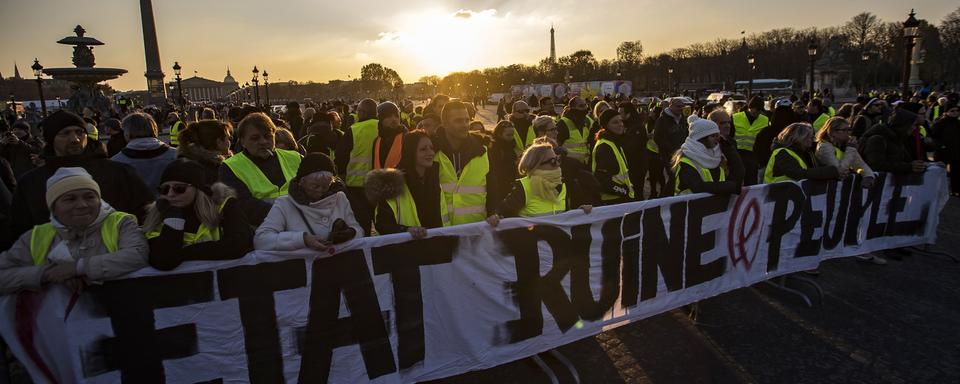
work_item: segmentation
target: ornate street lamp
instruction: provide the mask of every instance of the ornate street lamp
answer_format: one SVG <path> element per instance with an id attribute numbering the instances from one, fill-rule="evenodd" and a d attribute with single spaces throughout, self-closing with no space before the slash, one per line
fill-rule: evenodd
<path id="1" fill-rule="evenodd" d="M 255 106 L 259 108 L 260 107 L 259 88 L 259 71 L 255 65 L 252 71 L 253 75 L 252 82 L 253 82 L 255 102 Z"/>
<path id="2" fill-rule="evenodd" d="M 672 74 L 674 73 L 674 69 L 671 67 L 669 67 L 667 73 L 668 71 L 668 88 L 667 90 L 668 94 L 672 94 L 672 88 L 673 84 L 672 79 Z"/>
<path id="3" fill-rule="evenodd" d="M 862 88 L 861 92 L 866 92 L 869 87 L 869 70 L 868 63 L 870 59 L 870 55 L 869 52 L 864 52 L 861 54 L 861 58 L 864 70 L 867 72 L 863 77 Z"/>
<path id="4" fill-rule="evenodd" d="M 41 106 L 42 116 L 46 117 L 47 113 L 43 92 L 42 85 L 42 72 L 43 66 L 39 64 L 38 60 L 39 59 L 35 58 L 35 62 L 31 67 L 36 77 L 36 79 Z"/>
<path id="5" fill-rule="evenodd" d="M 915 13 L 912 8 L 908 18 L 903 24 L 903 36 L 905 40 L 905 52 L 903 68 L 902 83 L 902 99 L 907 100 L 912 92 L 911 91 L 909 83 L 909 79 L 911 74 L 912 51 L 914 47 L 916 38 L 919 37 L 919 22 L 915 17 Z"/>
<path id="6" fill-rule="evenodd" d="M 818 51 L 818 46 L 815 40 L 811 39 L 807 49 L 808 54 L 810 63 L 809 86 L 808 90 L 811 101 L 814 96 L 814 78 L 815 62 L 817 57 Z"/>
<path id="7" fill-rule="evenodd" d="M 265 90 L 265 103 L 268 109 L 269 107 L 270 109 L 269 87 L 269 80 L 268 82 L 269 77 L 268 73 L 265 69 L 263 72 L 263 79 Z"/>
<path id="8" fill-rule="evenodd" d="M 182 67 L 176 61 L 173 68 L 175 74 L 175 78 L 177 82 L 178 92 L 178 103 L 182 112 L 184 109 L 184 101 L 185 101 L 183 96 L 181 80 L 182 80 L 181 75 L 181 71 Z"/>
<path id="9" fill-rule="evenodd" d="M 749 54 L 747 58 L 747 62 L 750 67 L 750 75 L 748 85 L 748 90 L 747 95 L 748 101 L 752 96 L 752 90 L 753 82 L 755 75 L 756 64 L 756 59 L 754 54 Z"/>

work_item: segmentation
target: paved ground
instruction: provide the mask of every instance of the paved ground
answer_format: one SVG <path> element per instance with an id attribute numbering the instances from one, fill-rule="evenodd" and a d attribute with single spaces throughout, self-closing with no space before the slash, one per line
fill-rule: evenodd
<path id="1" fill-rule="evenodd" d="M 761 284 L 727 293 L 701 302 L 697 322 L 692 321 L 685 310 L 675 310 L 559 348 L 573 362 L 585 383 L 960 383 L 960 265 L 943 256 L 916 254 L 882 267 L 849 259 L 831 260 L 820 267 L 822 274 L 816 278 L 826 292 L 822 304 L 811 308 L 795 297 Z M 484 370 L 437 381 L 443 383 L 548 383 L 548 378 L 527 359 Z M 942 214 L 938 243 L 933 250 L 950 250 L 960 256 L 960 199 L 952 198 Z M 573 382 L 568 376 L 560 378 L 562 382 Z"/>

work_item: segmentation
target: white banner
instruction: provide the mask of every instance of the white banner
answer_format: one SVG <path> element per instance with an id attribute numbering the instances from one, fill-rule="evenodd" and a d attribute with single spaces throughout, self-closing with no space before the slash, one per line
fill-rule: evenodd
<path id="1" fill-rule="evenodd" d="M 823 260 L 890 248 L 934 242 L 939 213 L 947 199 L 945 170 L 933 167 L 923 175 L 894 176 L 881 174 L 874 188 L 866 190 L 853 178 L 841 183 L 807 182 L 753 186 L 734 196 L 692 195 L 597 208 L 589 215 L 577 210 L 551 217 L 504 220 L 495 230 L 483 223 L 430 230 L 428 239 L 412 241 L 407 233 L 367 238 L 346 242 L 334 255 L 253 252 L 242 259 L 224 262 L 189 262 L 169 274 L 149 269 L 87 289 L 72 306 L 67 289 L 56 285 L 38 294 L 0 297 L 0 333 L 37 382 L 85 383 L 310 382 L 413 382 L 441 378 L 507 363 L 706 298 L 784 274 L 814 268 Z"/>

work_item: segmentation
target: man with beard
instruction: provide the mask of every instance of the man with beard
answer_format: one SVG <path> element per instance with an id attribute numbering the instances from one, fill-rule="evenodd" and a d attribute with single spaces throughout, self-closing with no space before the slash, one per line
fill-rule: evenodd
<path id="1" fill-rule="evenodd" d="M 402 149 L 402 138 L 404 133 L 406 133 L 406 128 L 402 125 L 401 111 L 393 102 L 383 102 L 377 106 L 377 115 L 379 127 L 377 136 L 373 144 L 373 169 L 390 168 L 397 168 L 400 160 Z"/>
<path id="2" fill-rule="evenodd" d="M 581 97 L 577 96 L 569 100 L 568 106 L 559 120 L 560 124 L 557 134 L 557 141 L 561 147 L 565 148 L 569 157 L 586 164 L 590 156 L 590 151 L 588 145 L 590 130 L 593 124 L 593 120 L 588 117 L 588 106 L 585 100 Z"/>
<path id="3" fill-rule="evenodd" d="M 146 206 L 154 200 L 154 194 L 131 166 L 93 155 L 87 148 L 89 141 L 85 127 L 86 123 L 80 116 L 61 110 L 50 115 L 41 122 L 40 127 L 47 145 L 43 150 L 45 164 L 24 174 L 19 180 L 18 187 L 13 197 L 11 232 L 12 236 L 18 236 L 32 227 L 49 221 L 50 213 L 44 198 L 46 191 L 46 180 L 62 167 L 80 167 L 85 169 L 100 186 L 102 199 L 119 211 L 135 214 L 142 218 Z"/>
<path id="4" fill-rule="evenodd" d="M 855 137 L 862 137 L 864 133 L 872 128 L 877 123 L 881 121 L 884 102 L 878 98 L 874 98 L 869 101 L 858 115 L 854 118 L 852 127 L 853 131 L 851 135 Z"/>
<path id="5" fill-rule="evenodd" d="M 357 122 L 344 130 L 343 137 L 338 141 L 335 156 L 336 169 L 340 176 L 345 182 L 347 186 L 346 194 L 350 202 L 356 218 L 360 225 L 365 230 L 365 235 L 369 235 L 373 218 L 373 208 L 367 199 L 364 190 L 364 179 L 366 175 L 372 168 L 373 144 L 378 135 L 379 127 L 379 122 L 377 118 L 377 102 L 368 98 L 359 102 L 357 109 Z"/>
<path id="6" fill-rule="evenodd" d="M 439 178 L 445 201 L 447 205 L 451 224 L 455 225 L 483 221 L 492 210 L 488 203 L 487 195 L 488 173 L 498 174 L 496 169 L 491 169 L 488 153 L 484 145 L 482 137 L 469 131 L 469 116 L 465 104 L 459 101 L 451 101 L 444 106 L 441 115 L 442 125 L 439 129 L 435 138 L 437 145 L 436 161 L 440 164 Z M 533 137 L 533 131 L 528 134 Z"/>
<path id="7" fill-rule="evenodd" d="M 528 146 L 532 145 L 535 135 L 531 128 L 532 122 L 532 118 L 529 105 L 523 101 L 518 101 L 513 104 L 513 108 L 509 118 L 509 120 L 514 126 L 515 151 L 519 157 Z"/>

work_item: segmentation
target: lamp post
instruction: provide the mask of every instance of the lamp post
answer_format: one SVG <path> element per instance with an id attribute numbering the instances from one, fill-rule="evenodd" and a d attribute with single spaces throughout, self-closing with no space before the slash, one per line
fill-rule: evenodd
<path id="1" fill-rule="evenodd" d="M 42 116 L 46 117 L 47 113 L 43 92 L 42 85 L 42 72 L 43 66 L 39 64 L 38 60 L 39 59 L 35 58 L 35 62 L 31 67 L 36 77 L 36 79 L 41 106 Z"/>
<path id="2" fill-rule="evenodd" d="M 62 109 L 63 106 L 62 103 L 60 96 L 57 96 L 56 99 L 58 107 L 58 109 Z"/>
<path id="3" fill-rule="evenodd" d="M 756 64 L 756 59 L 754 54 L 749 54 L 747 58 L 747 62 L 750 67 L 750 75 L 748 84 L 747 99 L 752 98 L 752 90 L 753 82 L 755 75 Z"/>
<path id="4" fill-rule="evenodd" d="M 263 73 L 263 79 L 265 91 L 265 105 L 269 108 L 270 108 L 269 87 L 269 76 L 266 70 L 264 70 Z"/>
<path id="5" fill-rule="evenodd" d="M 182 112 L 184 109 L 184 99 L 182 90 L 181 79 L 182 81 L 181 75 L 181 71 L 182 67 L 176 61 L 173 68 L 175 74 L 175 78 L 177 83 L 178 93 L 178 103 Z"/>
<path id="6" fill-rule="evenodd" d="M 250 95 L 251 97 L 249 86 L 249 82 L 245 82 L 243 88 L 242 94 L 244 98 L 244 102 L 249 102 L 250 100 Z"/>
<path id="7" fill-rule="evenodd" d="M 818 46 L 815 40 L 811 40 L 808 46 L 808 50 L 807 50 L 810 62 L 809 86 L 808 91 L 812 101 L 814 94 L 814 74 L 816 57 L 818 52 Z"/>
<path id="8" fill-rule="evenodd" d="M 919 35 L 919 21 L 914 17 L 915 13 L 912 8 L 908 18 L 903 24 L 903 36 L 905 39 L 905 52 L 903 68 L 902 83 L 902 98 L 906 101 L 911 93 L 909 82 L 911 71 L 912 52 L 915 44 L 915 40 Z"/>
<path id="9" fill-rule="evenodd" d="M 861 57 L 863 67 L 866 73 L 864 74 L 861 86 L 861 93 L 866 92 L 869 87 L 869 70 L 868 63 L 871 55 L 867 52 L 862 52 Z"/>
<path id="10" fill-rule="evenodd" d="M 259 108 L 260 107 L 259 90 L 259 71 L 255 65 L 252 70 L 253 76 L 252 80 L 254 89 L 255 106 Z"/>
<path id="11" fill-rule="evenodd" d="M 669 67 L 667 73 L 668 71 L 668 79 L 667 86 L 668 84 L 667 91 L 668 95 L 673 93 L 672 92 L 672 88 L 673 84 L 672 79 L 672 74 L 674 73 L 674 69 L 671 67 Z"/>

